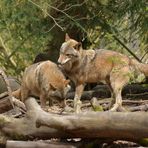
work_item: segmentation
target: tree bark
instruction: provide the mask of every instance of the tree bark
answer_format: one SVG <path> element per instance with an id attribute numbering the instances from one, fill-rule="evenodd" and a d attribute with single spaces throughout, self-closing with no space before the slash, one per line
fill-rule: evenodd
<path id="1" fill-rule="evenodd" d="M 35 100 L 34 98 L 29 98 L 25 101 L 27 112 L 25 116 L 19 119 L 7 117 L 0 114 L 0 129 L 3 134 L 7 135 L 11 139 L 27 139 L 40 138 L 44 139 L 55 138 L 75 138 L 79 137 L 80 138 L 106 138 L 123 139 L 127 139 L 136 140 L 140 138 L 144 138 L 148 137 L 148 114 L 145 112 L 136 112 L 132 113 L 128 112 L 87 112 L 79 114 L 65 115 L 60 115 L 48 113 L 42 110 Z"/>
<path id="2" fill-rule="evenodd" d="M 41 115 L 37 120 L 37 125 L 40 126 L 46 126 L 54 128 L 70 134 L 71 136 L 85 138 L 99 137 L 100 138 L 108 138 L 127 139 L 135 139 L 145 137 L 147 137 L 148 133 L 148 119 L 147 121 L 148 114 L 143 112 L 144 113 L 138 113 L 140 112 L 134 113 L 108 112 L 99 112 L 97 113 L 93 112 L 91 113 L 83 113 L 78 115 L 60 116 L 48 116 L 46 113 Z"/>

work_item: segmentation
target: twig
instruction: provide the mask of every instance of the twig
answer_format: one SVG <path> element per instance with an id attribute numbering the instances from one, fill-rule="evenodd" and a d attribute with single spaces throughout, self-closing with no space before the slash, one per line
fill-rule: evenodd
<path id="1" fill-rule="evenodd" d="M 46 33 L 50 32 L 56 25 L 54 24 L 49 30 L 44 33 Z"/>
<path id="2" fill-rule="evenodd" d="M 5 92 L 3 93 L 0 94 L 0 99 L 8 95 L 8 92 Z"/>
<path id="3" fill-rule="evenodd" d="M 84 0 L 82 3 L 69 6 L 69 7 L 62 10 L 62 11 L 66 11 L 74 7 L 79 7 L 83 5 L 86 1 Z"/>

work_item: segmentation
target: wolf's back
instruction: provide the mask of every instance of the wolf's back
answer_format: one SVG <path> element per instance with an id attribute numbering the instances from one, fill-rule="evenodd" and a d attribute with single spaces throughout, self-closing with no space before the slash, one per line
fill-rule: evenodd
<path id="1" fill-rule="evenodd" d="M 146 76 L 148 76 L 148 64 L 141 63 L 134 59 L 131 59 L 131 64 L 135 69 L 140 71 L 141 72 Z"/>

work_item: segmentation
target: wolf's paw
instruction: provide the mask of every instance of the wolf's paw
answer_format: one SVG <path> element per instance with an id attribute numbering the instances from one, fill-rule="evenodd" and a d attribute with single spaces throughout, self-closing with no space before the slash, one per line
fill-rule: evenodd
<path id="1" fill-rule="evenodd" d="M 81 113 L 81 104 L 82 104 L 80 100 L 76 101 L 78 102 L 74 102 L 74 107 L 75 113 L 78 113 L 76 114 Z"/>
<path id="2" fill-rule="evenodd" d="M 112 108 L 108 111 L 116 112 L 114 111 L 122 112 L 126 112 L 127 110 L 122 106 L 118 104 L 114 104 L 113 108 Z"/>
<path id="3" fill-rule="evenodd" d="M 118 104 L 114 104 L 114 105 L 109 111 L 115 112 L 115 110 L 116 112 L 119 106 Z"/>
<path id="4" fill-rule="evenodd" d="M 128 110 L 122 106 L 119 106 L 117 109 L 117 111 L 122 112 L 128 112 Z"/>

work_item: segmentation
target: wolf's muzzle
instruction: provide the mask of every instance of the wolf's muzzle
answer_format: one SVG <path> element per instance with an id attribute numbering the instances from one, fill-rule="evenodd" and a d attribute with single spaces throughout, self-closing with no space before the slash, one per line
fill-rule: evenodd
<path id="1" fill-rule="evenodd" d="M 63 65 L 70 61 L 71 59 L 72 58 L 68 58 L 62 61 L 59 61 L 58 59 L 58 64 Z"/>

